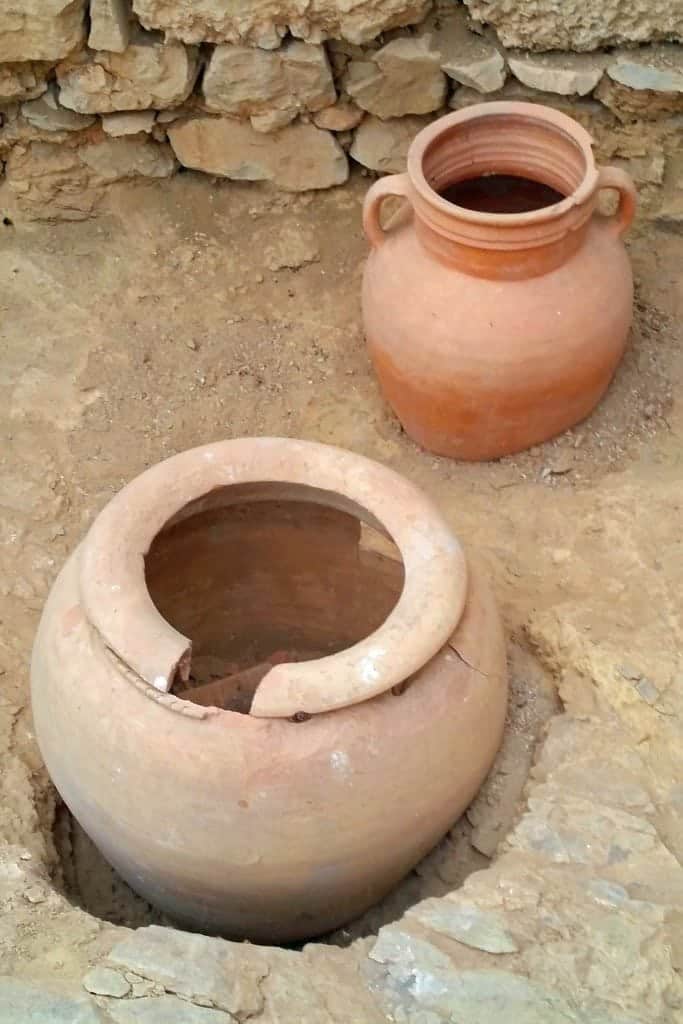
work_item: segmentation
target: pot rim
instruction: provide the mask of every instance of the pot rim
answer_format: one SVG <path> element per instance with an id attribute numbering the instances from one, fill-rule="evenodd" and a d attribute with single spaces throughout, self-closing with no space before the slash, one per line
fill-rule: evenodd
<path id="1" fill-rule="evenodd" d="M 424 202 L 441 213 L 476 225 L 514 228 L 545 223 L 561 217 L 589 200 L 596 191 L 599 175 L 592 148 L 592 137 L 576 120 L 546 105 L 516 101 L 495 101 L 474 105 L 444 116 L 423 128 L 415 137 L 409 148 L 407 159 L 407 171 L 413 187 Z M 423 163 L 428 150 L 444 133 L 455 127 L 464 126 L 471 122 L 502 115 L 523 118 L 561 132 L 574 143 L 585 161 L 585 174 L 575 190 L 559 202 L 531 211 L 509 214 L 479 212 L 447 201 L 434 190 L 425 177 Z"/>
<path id="2" fill-rule="evenodd" d="M 311 661 L 273 666 L 258 686 L 249 714 L 270 719 L 292 717 L 298 713 L 315 714 L 355 704 L 383 693 L 421 669 L 446 643 L 460 622 L 467 596 L 467 567 L 462 547 L 429 498 L 405 478 L 377 462 L 343 449 L 308 441 L 260 437 L 221 441 L 185 451 L 151 467 L 125 486 L 99 514 L 83 542 L 79 572 L 80 597 L 86 616 L 108 649 L 149 686 L 167 693 L 177 675 L 188 680 L 192 642 L 169 625 L 154 605 L 145 581 L 145 557 L 155 537 L 184 507 L 215 489 L 237 484 L 292 484 L 315 489 L 319 503 L 334 506 L 335 496 L 343 507 L 390 536 L 404 560 L 404 586 L 398 601 L 380 627 L 363 640 L 335 654 Z"/>

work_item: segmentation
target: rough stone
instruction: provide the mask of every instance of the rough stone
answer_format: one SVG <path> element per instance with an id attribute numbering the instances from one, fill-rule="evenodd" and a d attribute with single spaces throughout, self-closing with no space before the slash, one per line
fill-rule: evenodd
<path id="1" fill-rule="evenodd" d="M 257 133 L 250 125 L 228 118 L 200 117 L 183 122 L 174 122 L 168 129 L 169 138 L 178 159 L 185 166 L 237 180 L 271 181 L 287 191 L 301 191 L 326 188 L 344 183 L 348 177 L 348 163 L 345 153 L 332 135 L 311 125 L 296 123 L 269 134 Z"/>
<path id="2" fill-rule="evenodd" d="M 425 939 L 416 936 L 405 930 L 399 925 L 391 925 L 380 929 L 378 937 L 369 954 L 372 960 L 382 964 L 403 964 L 407 966 L 418 966 L 422 969 L 439 970 L 448 970 L 451 966 L 451 960 L 447 955 Z"/>
<path id="3" fill-rule="evenodd" d="M 74 994 L 70 996 L 49 992 L 44 987 L 24 981 L 7 977 L 0 977 L 0 1021 L 4 1024 L 27 1024 L 34 1021 L 38 1024 L 95 1024 L 105 1024 L 105 1018 L 90 997 L 82 994 Z"/>
<path id="4" fill-rule="evenodd" d="M 0 64 L 0 105 L 34 99 L 42 95 L 47 89 L 47 74 L 50 68 L 50 64 L 26 62 L 26 63 Z"/>
<path id="5" fill-rule="evenodd" d="M 58 217 L 77 220 L 89 216 L 102 199 L 104 186 L 116 181 L 168 177 L 176 167 L 170 147 L 158 144 L 148 139 L 105 139 L 76 146 L 59 145 L 40 141 L 13 147 L 8 156 L 5 169 L 8 186 L 22 212 L 35 219 Z"/>
<path id="6" fill-rule="evenodd" d="M 683 232 L 683 154 L 678 154 L 669 160 L 666 169 L 662 192 L 655 216 L 656 221 L 670 230 Z"/>
<path id="7" fill-rule="evenodd" d="M 289 123 L 302 111 L 316 112 L 334 103 L 337 97 L 331 70 L 324 47 L 293 41 L 275 51 L 268 51 L 251 47 L 228 44 L 216 47 L 210 59 L 204 76 L 203 87 L 206 108 L 211 111 L 228 113 L 241 117 L 249 117 L 254 128 L 258 130 L 273 130 Z"/>
<path id="8" fill-rule="evenodd" d="M 5 0 L 0 6 L 0 62 L 55 61 L 65 57 L 85 40 L 85 22 L 86 0 Z"/>
<path id="9" fill-rule="evenodd" d="M 123 53 L 83 53 L 57 67 L 57 77 L 61 89 L 60 98 L 62 104 L 81 113 L 106 113 L 121 111 L 171 107 L 183 102 L 191 92 L 197 75 L 198 63 L 196 52 L 178 43 L 165 43 L 156 35 L 140 32 Z"/>
<path id="10" fill-rule="evenodd" d="M 256 1016 L 262 1009 L 263 999 L 259 986 L 268 973 L 268 965 L 260 948 L 156 926 L 150 926 L 137 931 L 114 948 L 109 957 L 110 961 L 164 986 L 167 991 L 196 1001 L 198 997 L 207 1000 L 216 1008 L 239 1017 Z"/>
<path id="11" fill-rule="evenodd" d="M 137 134 L 141 132 L 150 133 L 155 123 L 155 111 L 139 111 L 130 113 L 124 112 L 102 115 L 102 126 L 105 133 L 112 137 L 119 137 Z"/>
<path id="12" fill-rule="evenodd" d="M 605 55 L 581 54 L 536 54 L 508 53 L 508 61 L 511 71 L 520 82 L 530 87 L 551 93 L 563 95 L 586 95 L 596 87 L 602 78 L 607 61 Z"/>
<path id="13" fill-rule="evenodd" d="M 465 8 L 459 8 L 449 17 L 434 16 L 426 21 L 424 31 L 430 36 L 432 47 L 439 56 L 441 68 L 452 80 L 483 93 L 490 93 L 502 87 L 506 77 L 506 62 L 498 47 L 485 35 L 471 31 Z"/>
<path id="14" fill-rule="evenodd" d="M 360 3 L 336 0 L 311 0 L 305 4 L 298 0 L 245 0 L 239 3 L 226 4 L 224 0 L 200 0 L 194 3 L 180 3 L 176 0 L 134 0 L 134 10 L 145 27 L 163 30 L 169 38 L 177 38 L 189 43 L 207 42 L 245 42 L 263 47 L 266 42 L 276 46 L 289 29 L 294 36 L 318 43 L 327 38 L 343 38 L 357 44 L 368 42 L 386 30 L 419 22 L 428 11 L 431 0 L 364 0 Z"/>
<path id="15" fill-rule="evenodd" d="M 33 126 L 44 131 L 53 132 L 64 131 L 68 132 L 79 131 L 92 125 L 96 119 L 92 116 L 80 114 L 61 106 L 58 101 L 58 90 L 52 85 L 46 93 L 39 98 L 22 104 L 21 111 L 25 119 Z"/>
<path id="16" fill-rule="evenodd" d="M 88 39 L 88 45 L 93 51 L 123 52 L 129 44 L 131 38 L 132 18 L 131 0 L 90 0 L 90 31 Z"/>
<path id="17" fill-rule="evenodd" d="M 365 118 L 356 131 L 350 150 L 351 157 L 366 168 L 383 173 L 399 173 L 405 170 L 408 150 L 417 133 L 430 122 L 431 118 L 417 116 L 385 120 L 370 116 Z"/>
<path id="18" fill-rule="evenodd" d="M 352 102 L 341 101 L 315 113 L 312 118 L 314 124 L 321 129 L 339 132 L 351 131 L 359 125 L 365 113 Z"/>
<path id="19" fill-rule="evenodd" d="M 683 47 L 671 45 L 660 45 L 643 48 L 634 52 L 625 51 L 616 55 L 616 59 L 608 64 L 605 76 L 595 95 L 622 120 L 632 120 L 636 118 L 657 118 L 664 114 L 677 114 L 683 112 Z"/>
<path id="20" fill-rule="evenodd" d="M 122 998 L 130 992 L 131 986 L 119 972 L 104 966 L 98 966 L 91 969 L 86 975 L 83 981 L 83 987 L 92 994 L 117 998 Z"/>
<path id="21" fill-rule="evenodd" d="M 512 3 L 508 0 L 465 0 L 472 16 L 479 21 L 494 26 L 504 46 L 538 51 L 561 50 L 590 51 L 606 46 L 671 39 L 683 40 L 683 0 L 603 0 L 597 9 L 594 0 L 540 0 Z"/>
<path id="22" fill-rule="evenodd" d="M 168 995 L 156 997 L 147 997 L 109 1004 L 107 1010 L 109 1017 L 117 1024 L 234 1024 L 235 1018 L 229 1014 L 220 1010 L 198 1006 Z"/>
<path id="23" fill-rule="evenodd" d="M 430 48 L 429 39 L 424 37 L 402 37 L 392 41 L 372 55 L 370 60 L 351 61 L 344 77 L 344 89 L 361 108 L 383 119 L 412 114 L 422 114 L 437 110 L 446 102 L 447 80 L 440 68 L 440 59 L 438 54 Z"/>
<path id="24" fill-rule="evenodd" d="M 424 926 L 456 940 L 465 945 L 493 954 L 507 954 L 517 952 L 519 947 L 507 927 L 507 923 L 503 915 L 490 910 L 483 910 L 472 904 L 464 902 L 460 899 L 451 899 L 445 897 L 440 899 L 427 899 L 409 911 L 407 917 L 416 919 Z"/>

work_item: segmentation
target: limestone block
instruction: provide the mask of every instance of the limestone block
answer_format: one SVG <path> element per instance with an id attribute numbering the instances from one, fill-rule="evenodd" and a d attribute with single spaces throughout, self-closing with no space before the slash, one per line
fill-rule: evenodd
<path id="1" fill-rule="evenodd" d="M 397 38 L 370 55 L 368 60 L 354 60 L 349 63 L 343 82 L 345 90 L 361 108 L 383 119 L 398 117 L 410 114 L 422 114 L 437 110 L 445 103 L 447 91 L 447 80 L 440 68 L 440 56 L 431 47 L 428 37 L 424 36 Z"/>
<path id="2" fill-rule="evenodd" d="M 425 24 L 424 31 L 430 36 L 433 49 L 439 54 L 441 69 L 453 80 L 486 94 L 503 87 L 506 76 L 505 60 L 499 49 L 487 35 L 472 32 L 465 8 L 456 8 L 449 17 L 433 16 Z"/>
<path id="3" fill-rule="evenodd" d="M 43 94 L 47 88 L 47 75 L 51 67 L 48 63 L 23 62 L 17 63 L 0 64 L 0 104 L 4 105 L 10 103 L 34 99 Z"/>
<path id="4" fill-rule="evenodd" d="M 383 173 L 399 173 L 405 170 L 408 149 L 416 134 L 433 119 L 428 117 L 409 116 L 395 119 L 385 120 L 370 116 L 365 118 L 356 131 L 350 151 L 352 158 L 369 169 Z"/>
<path id="5" fill-rule="evenodd" d="M 178 159 L 185 166 L 233 179 L 255 181 L 268 180 L 288 191 L 302 191 L 326 188 L 343 183 L 348 178 L 348 162 L 345 154 L 332 134 L 303 123 L 296 123 L 269 134 L 258 133 L 248 124 L 229 118 L 199 117 L 182 123 L 174 122 L 168 129 L 169 138 Z"/>
<path id="6" fill-rule="evenodd" d="M 472 16 L 479 21 L 494 26 L 503 44 L 508 47 L 517 47 L 536 51 L 565 50 L 587 51 L 624 43 L 640 43 L 656 40 L 674 39 L 683 40 L 683 0 L 603 0 L 598 4 L 593 0 L 537 0 L 512 3 L 508 0 L 465 0 Z"/>
<path id="7" fill-rule="evenodd" d="M 333 106 L 327 107 L 314 114 L 312 121 L 318 128 L 339 132 L 350 131 L 359 125 L 364 115 L 363 111 L 351 102 L 342 100 Z"/>
<path id="8" fill-rule="evenodd" d="M 331 70 L 324 47 L 294 40 L 274 52 L 247 46 L 228 44 L 215 47 L 204 76 L 203 87 L 206 108 L 211 111 L 222 112 L 251 119 L 252 127 L 258 130 L 272 130 L 289 123 L 302 111 L 314 112 L 334 103 L 337 97 Z"/>
<path id="9" fill-rule="evenodd" d="M 152 109 L 148 111 L 122 112 L 102 115 L 102 127 L 105 133 L 112 137 L 120 137 L 137 134 L 141 132 L 151 134 L 155 121 L 155 113 Z"/>
<path id="10" fill-rule="evenodd" d="M 53 84 L 45 94 L 38 98 L 22 104 L 21 113 L 28 123 L 34 127 L 44 131 L 53 132 L 65 132 L 79 131 L 92 125 L 96 121 L 94 117 L 78 113 L 63 107 L 59 104 L 58 91 Z"/>
<path id="11" fill-rule="evenodd" d="M 623 51 L 613 55 L 614 59 L 608 64 L 605 77 L 595 93 L 601 101 L 613 111 L 620 120 L 632 120 L 636 118 L 654 119 L 664 114 L 675 114 L 683 112 L 683 48 L 672 44 L 647 46 L 634 51 Z"/>
<path id="12" fill-rule="evenodd" d="M 605 55 L 560 53 L 531 54 L 517 53 L 508 53 L 508 61 L 511 71 L 520 82 L 532 88 L 561 95 L 587 95 L 596 87 L 602 78 L 608 59 Z"/>
<path id="13" fill-rule="evenodd" d="M 58 66 L 57 76 L 61 91 L 61 104 L 81 113 L 97 113 L 154 108 L 161 109 L 182 103 L 192 90 L 198 72 L 198 58 L 195 50 L 176 42 L 165 43 L 157 34 L 139 32 L 123 53 L 85 52 Z"/>
<path id="14" fill-rule="evenodd" d="M 4 0 L 0 5 L 0 62 L 25 61 L 55 61 L 64 57 L 84 42 L 86 0 Z"/>
<path id="15" fill-rule="evenodd" d="M 90 0 L 90 31 L 88 39 L 88 46 L 94 50 L 114 52 L 123 52 L 129 44 L 131 36 L 132 20 L 132 13 L 131 0 Z"/>
<path id="16" fill-rule="evenodd" d="M 133 0 L 134 11 L 146 28 L 163 30 L 169 38 L 179 39 L 187 43 L 210 42 L 246 42 L 266 48 L 276 46 L 289 29 L 294 36 L 313 42 L 320 42 L 327 38 L 344 38 L 358 44 L 370 41 L 382 32 L 392 28 L 417 23 L 426 15 L 432 0 L 330 0 L 310 0 L 304 4 L 299 0 L 244 0 L 228 3 L 223 0 Z"/>

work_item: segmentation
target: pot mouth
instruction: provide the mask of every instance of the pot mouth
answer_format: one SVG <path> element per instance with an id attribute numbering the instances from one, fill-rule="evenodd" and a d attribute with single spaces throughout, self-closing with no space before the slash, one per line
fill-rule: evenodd
<path id="1" fill-rule="evenodd" d="M 424 207 L 442 222 L 447 218 L 485 229 L 532 228 L 561 218 L 587 203 L 596 191 L 598 179 L 589 133 L 570 117 L 551 108 L 536 104 L 511 101 L 500 101 L 474 105 L 439 119 L 422 130 L 414 139 L 408 154 L 408 174 L 420 201 L 420 214 Z M 488 212 L 454 204 L 441 194 L 447 188 L 462 182 L 492 175 L 502 175 L 528 179 L 558 192 L 565 197 L 556 202 L 523 212 Z"/>
<path id="2" fill-rule="evenodd" d="M 365 639 L 331 655 L 308 661 L 279 664 L 269 669 L 256 688 L 249 714 L 260 718 L 293 718 L 325 712 L 363 702 L 399 685 L 423 667 L 443 647 L 458 626 L 466 602 L 467 572 L 463 549 L 430 500 L 404 477 L 367 458 L 331 446 L 282 438 L 247 438 L 215 443 L 181 453 L 147 470 L 125 487 L 98 516 L 83 543 L 79 569 L 81 601 L 87 618 L 105 644 L 156 696 L 169 695 L 175 680 L 189 680 L 193 645 L 160 614 L 147 588 L 144 561 L 156 537 L 186 509 L 219 490 L 235 488 L 237 502 L 264 494 L 264 484 L 277 484 L 295 494 L 306 488 L 308 501 L 349 512 L 393 541 L 404 564 L 404 584 L 399 599 L 382 624 Z"/>

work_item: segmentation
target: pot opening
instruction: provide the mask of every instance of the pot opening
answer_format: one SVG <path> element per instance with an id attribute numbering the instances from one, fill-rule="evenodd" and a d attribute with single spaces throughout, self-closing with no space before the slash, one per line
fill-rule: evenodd
<path id="1" fill-rule="evenodd" d="M 185 507 L 157 534 L 144 563 L 148 590 L 158 610 L 173 627 L 193 641 L 189 682 L 174 681 L 173 694 L 192 702 L 248 715 L 257 685 L 274 664 L 318 659 L 350 647 L 374 632 L 392 611 L 403 589 L 404 567 L 398 548 L 379 529 L 365 524 L 352 506 L 339 495 L 333 505 L 324 502 L 324 493 L 308 487 L 265 483 L 220 488 Z"/>
<path id="2" fill-rule="evenodd" d="M 586 156 L 578 142 L 558 125 L 539 116 L 502 113 L 495 115 L 490 114 L 452 125 L 427 144 L 421 159 L 421 172 L 429 191 L 459 209 L 481 213 L 508 216 L 536 211 L 556 205 L 577 191 L 586 178 L 588 167 Z"/>

